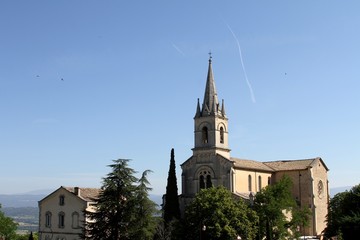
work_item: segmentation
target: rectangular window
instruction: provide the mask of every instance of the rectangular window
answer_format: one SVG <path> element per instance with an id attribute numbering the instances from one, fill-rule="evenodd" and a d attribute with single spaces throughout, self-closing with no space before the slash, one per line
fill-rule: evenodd
<path id="1" fill-rule="evenodd" d="M 47 227 L 51 227 L 51 214 L 50 213 L 46 213 L 45 218 L 45 226 Z"/>
<path id="2" fill-rule="evenodd" d="M 62 206 L 65 204 L 65 198 L 62 194 L 59 198 L 59 205 Z"/>
<path id="3" fill-rule="evenodd" d="M 59 215 L 59 228 L 64 228 L 65 227 L 64 224 L 65 222 L 64 215 L 65 214 L 61 213 Z"/>

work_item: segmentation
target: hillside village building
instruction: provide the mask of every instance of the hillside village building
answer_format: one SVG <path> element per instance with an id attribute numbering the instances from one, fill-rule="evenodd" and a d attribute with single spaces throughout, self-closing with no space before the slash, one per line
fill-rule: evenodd
<path id="1" fill-rule="evenodd" d="M 224 101 L 220 105 L 216 91 L 212 68 L 212 60 L 210 55 L 205 91 L 203 102 L 201 106 L 198 98 L 196 113 L 194 119 L 194 142 L 193 155 L 183 163 L 181 164 L 182 172 L 182 193 L 180 197 L 182 212 L 186 206 L 202 188 L 207 188 L 213 186 L 224 186 L 237 195 L 247 200 L 251 196 L 255 196 L 258 191 L 270 184 L 275 183 L 280 180 L 282 176 L 286 174 L 291 178 L 293 183 L 292 194 L 294 198 L 301 207 L 305 206 L 309 208 L 312 214 L 309 227 L 301 230 L 305 235 L 312 236 L 320 235 L 326 226 L 326 219 L 329 197 L 327 172 L 329 170 L 321 158 L 317 157 L 311 159 L 262 162 L 231 157 L 228 139 L 229 133 L 228 119 L 226 115 Z"/>
<path id="2" fill-rule="evenodd" d="M 96 198 L 101 189 L 93 188 L 65 187 L 62 186 L 50 194 L 43 199 L 39 201 L 39 240 L 79 240 L 80 238 L 79 234 L 81 234 L 84 221 L 84 210 L 90 211 L 94 209 L 94 204 L 96 204 L 92 199 Z"/>

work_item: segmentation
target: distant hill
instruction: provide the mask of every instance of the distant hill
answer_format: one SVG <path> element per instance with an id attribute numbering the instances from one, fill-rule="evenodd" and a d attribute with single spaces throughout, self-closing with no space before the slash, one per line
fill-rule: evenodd
<path id="1" fill-rule="evenodd" d="M 5 207 L 6 208 L 2 208 L 2 210 L 6 216 L 11 217 L 14 221 L 18 223 L 18 227 L 17 230 L 21 232 L 37 232 L 39 227 L 39 212 L 38 207 Z"/>
<path id="2" fill-rule="evenodd" d="M 2 207 L 3 208 L 8 207 L 12 208 L 27 207 L 38 207 L 38 201 L 42 200 L 45 197 L 49 194 L 53 192 L 54 191 L 48 190 L 39 190 L 37 191 L 32 191 L 27 193 L 21 194 L 0 194 L 0 203 Z M 149 194 L 150 199 L 156 203 L 156 204 L 161 205 L 162 201 L 162 196 L 160 195 Z"/>
<path id="3" fill-rule="evenodd" d="M 30 194 L 18 194 L 10 195 L 0 194 L 0 204 L 1 204 L 3 208 L 8 207 L 12 207 L 16 208 L 21 207 L 38 207 L 38 201 L 42 199 L 47 195 L 43 194 L 34 194 L 36 195 Z"/>

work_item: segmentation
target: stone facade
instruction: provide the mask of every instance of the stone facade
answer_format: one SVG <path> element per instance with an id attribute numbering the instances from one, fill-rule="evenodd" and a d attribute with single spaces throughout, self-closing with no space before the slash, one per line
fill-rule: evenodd
<path id="1" fill-rule="evenodd" d="M 228 119 L 225 113 L 224 100 L 220 106 L 215 86 L 215 83 L 212 71 L 212 61 L 210 56 L 205 92 L 202 107 L 198 99 L 196 113 L 194 119 L 194 142 L 193 155 L 181 165 L 182 171 L 182 193 L 180 197 L 182 213 L 186 206 L 200 189 L 212 186 L 224 186 L 235 194 L 249 200 L 250 194 L 254 195 L 263 188 L 280 180 L 283 175 L 288 175 L 293 181 L 292 195 L 301 207 L 306 206 L 311 210 L 312 214 L 309 227 L 301 228 L 303 234 L 313 236 L 319 236 L 326 226 L 326 217 L 329 197 L 327 173 L 328 169 L 322 159 L 318 157 L 312 159 L 262 162 L 251 160 L 235 158 L 231 157 L 228 140 Z"/>

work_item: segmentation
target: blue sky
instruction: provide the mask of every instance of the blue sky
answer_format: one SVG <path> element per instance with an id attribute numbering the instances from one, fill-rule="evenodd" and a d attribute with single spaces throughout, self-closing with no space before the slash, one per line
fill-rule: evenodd
<path id="1" fill-rule="evenodd" d="M 358 1 L 275 1 L 95 1 L 91 0 L 67 1 L 0 1 L 0 173 L 0 194 L 20 193 L 41 189 L 55 189 L 61 186 L 100 187 L 102 178 L 111 170 L 107 166 L 116 158 L 132 158 L 130 166 L 139 172 L 148 169 L 154 171 L 149 177 L 155 195 L 165 193 L 171 148 L 175 149 L 179 190 L 181 189 L 180 166 L 192 153 L 193 141 L 193 117 L 195 113 L 197 98 L 203 99 L 208 61 L 208 51 L 212 51 L 214 75 L 219 98 L 224 99 L 229 123 L 229 143 L 233 157 L 265 161 L 322 157 L 329 168 L 330 187 L 351 186 L 360 183 L 360 115 L 359 111 L 360 99 L 360 18 Z"/>

